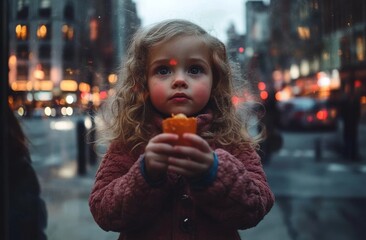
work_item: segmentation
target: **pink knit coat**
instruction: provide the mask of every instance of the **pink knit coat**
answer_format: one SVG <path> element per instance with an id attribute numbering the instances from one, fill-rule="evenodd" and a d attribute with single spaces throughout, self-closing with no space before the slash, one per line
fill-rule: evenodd
<path id="1" fill-rule="evenodd" d="M 115 231 L 120 233 L 120 240 L 219 240 L 229 240 L 240 239 L 237 229 L 246 229 L 257 225 L 270 210 L 274 202 L 274 197 L 269 187 L 258 155 L 254 149 L 242 146 L 238 148 L 229 147 L 221 148 L 213 148 L 218 158 L 218 165 L 216 177 L 210 185 L 202 189 L 195 189 L 182 177 L 169 172 L 166 180 L 158 186 L 151 185 L 145 178 L 142 172 L 140 162 L 143 157 L 142 151 L 140 157 L 134 157 L 119 144 L 114 143 L 109 148 L 97 172 L 95 182 L 89 200 L 90 210 L 95 220 L 101 228 L 107 231 Z M 198 133 L 209 126 L 212 117 L 209 113 L 198 116 Z"/>

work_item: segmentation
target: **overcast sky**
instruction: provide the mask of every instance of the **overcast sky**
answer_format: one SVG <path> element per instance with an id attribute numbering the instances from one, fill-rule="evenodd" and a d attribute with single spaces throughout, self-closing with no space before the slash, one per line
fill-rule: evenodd
<path id="1" fill-rule="evenodd" d="M 133 0 L 136 4 L 138 15 L 141 19 L 143 26 L 149 25 L 165 19 L 176 18 L 182 18 L 193 22 L 199 25 L 213 35 L 219 38 L 221 41 L 226 42 L 226 32 L 231 22 L 235 24 L 237 32 L 241 34 L 245 33 L 245 26 L 244 9 L 246 0 Z"/>

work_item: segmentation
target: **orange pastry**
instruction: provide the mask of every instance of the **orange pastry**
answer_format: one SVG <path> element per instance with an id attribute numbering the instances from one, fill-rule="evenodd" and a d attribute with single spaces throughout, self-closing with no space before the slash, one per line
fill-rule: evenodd
<path id="1" fill-rule="evenodd" d="M 172 114 L 172 117 L 164 119 L 162 123 L 163 132 L 166 133 L 174 133 L 179 135 L 178 145 L 190 145 L 184 141 L 182 137 L 183 133 L 196 133 L 197 123 L 197 119 L 194 117 L 187 117 L 183 114 L 181 113 L 176 115 Z"/>

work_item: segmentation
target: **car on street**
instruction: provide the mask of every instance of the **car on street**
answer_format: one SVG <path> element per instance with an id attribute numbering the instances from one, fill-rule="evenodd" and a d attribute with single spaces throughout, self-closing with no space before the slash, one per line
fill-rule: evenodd
<path id="1" fill-rule="evenodd" d="M 284 129 L 315 130 L 336 130 L 338 123 L 338 112 L 337 107 L 332 104 L 328 100 L 312 98 L 313 97 L 296 97 L 285 101 L 281 101 L 277 103 L 277 107 L 279 112 L 279 122 L 280 126 Z"/>

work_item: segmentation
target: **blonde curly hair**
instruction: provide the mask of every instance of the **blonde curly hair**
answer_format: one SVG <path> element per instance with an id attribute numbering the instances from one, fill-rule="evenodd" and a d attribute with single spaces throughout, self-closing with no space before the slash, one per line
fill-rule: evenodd
<path id="1" fill-rule="evenodd" d="M 213 83 L 210 100 L 207 107 L 213 112 L 213 120 L 211 128 L 200 135 L 209 142 L 224 146 L 244 143 L 256 147 L 258 142 L 248 134 L 247 123 L 241 119 L 232 103 L 232 97 L 234 93 L 233 81 L 242 81 L 240 75 L 235 69 L 228 59 L 225 46 L 221 41 L 206 32 L 204 29 L 193 23 L 185 20 L 167 20 L 154 25 L 149 28 L 142 28 L 137 31 L 132 40 L 126 54 L 126 58 L 120 71 L 119 80 L 114 89 L 114 94 L 107 99 L 102 109 L 103 122 L 103 128 L 99 133 L 104 142 L 119 142 L 132 151 L 143 148 L 146 146 L 150 138 L 155 134 L 150 127 L 152 123 L 152 114 L 154 114 L 154 109 L 148 96 L 147 73 L 147 58 L 149 50 L 153 47 L 174 38 L 182 36 L 196 36 L 203 40 L 207 45 L 210 52 L 210 59 L 213 71 Z"/>

